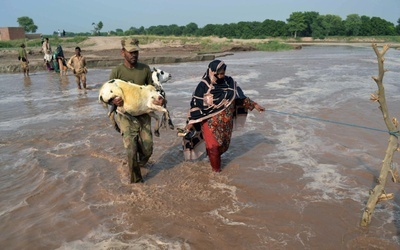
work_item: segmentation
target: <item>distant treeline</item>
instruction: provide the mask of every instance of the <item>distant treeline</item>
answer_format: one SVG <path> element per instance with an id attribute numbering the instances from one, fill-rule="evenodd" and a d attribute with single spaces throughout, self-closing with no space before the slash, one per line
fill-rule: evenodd
<path id="1" fill-rule="evenodd" d="M 115 35 L 120 36 L 143 35 L 176 36 L 213 36 L 242 39 L 250 39 L 257 38 L 262 39 L 268 37 L 310 37 L 322 39 L 329 36 L 395 36 L 400 35 L 400 17 L 396 26 L 390 22 L 378 17 L 359 16 L 358 14 L 349 14 L 344 21 L 340 16 L 331 14 L 321 15 L 317 12 L 309 11 L 311 12 L 293 12 L 287 20 L 287 22 L 267 19 L 262 22 L 242 22 L 226 24 L 208 24 L 201 28 L 195 23 L 190 23 L 185 26 L 178 26 L 177 24 L 152 26 L 145 28 L 142 26 L 138 28 L 132 27 L 127 30 L 117 29 L 114 31 L 102 32 L 98 29 L 95 35 Z M 93 32 L 79 33 L 67 32 L 66 36 L 89 36 L 94 34 Z"/>

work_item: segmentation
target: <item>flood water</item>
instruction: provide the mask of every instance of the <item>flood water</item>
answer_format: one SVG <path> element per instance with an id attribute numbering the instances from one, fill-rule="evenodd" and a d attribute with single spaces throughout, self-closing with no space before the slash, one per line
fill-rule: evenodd
<path id="1" fill-rule="evenodd" d="M 231 146 L 222 159 L 223 169 L 220 174 L 213 174 L 206 156 L 194 162 L 184 162 L 180 139 L 174 130 L 161 129 L 161 137 L 154 137 L 154 152 L 144 173 L 145 184 L 130 184 L 122 138 L 112 127 L 104 109 L 97 101 L 99 85 L 107 80 L 111 69 L 88 69 L 88 91 L 78 90 L 72 75 L 61 77 L 53 72 L 32 72 L 30 78 L 19 74 L 0 74 L 0 245 L 2 249 L 246 249 L 400 249 L 400 226 L 399 185 L 388 179 L 385 192 L 395 194 L 395 199 L 378 203 L 369 228 L 359 227 L 363 209 L 380 170 L 389 138 L 378 104 L 370 101 L 370 94 L 376 91 L 377 87 L 371 76 L 378 74 L 376 55 L 371 47 L 357 47 L 335 46 L 328 47 L 310 46 L 301 50 L 282 52 L 244 52 L 221 58 L 228 65 L 227 75 L 232 75 L 248 96 L 268 109 L 265 113 L 251 112 L 244 127 L 234 132 Z M 170 110 L 175 127 L 183 127 L 192 93 L 207 67 L 208 61 L 165 65 L 154 65 L 172 74 L 172 79 L 164 85 Z M 384 82 L 391 117 L 400 118 L 400 50 L 390 49 L 385 56 L 386 71 Z M 394 164 L 398 165 L 399 155 L 394 154 Z"/>

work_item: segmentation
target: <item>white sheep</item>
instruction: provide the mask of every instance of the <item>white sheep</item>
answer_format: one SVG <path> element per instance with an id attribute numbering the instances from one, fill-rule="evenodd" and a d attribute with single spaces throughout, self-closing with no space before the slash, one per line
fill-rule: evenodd
<path id="1" fill-rule="evenodd" d="M 120 131 L 118 126 L 114 118 L 114 112 L 117 107 L 111 103 L 114 98 L 122 98 L 123 102 L 123 106 L 118 109 L 119 112 L 128 116 L 130 115 L 135 116 L 141 115 L 147 113 L 157 121 L 154 131 L 155 135 L 159 137 L 159 116 L 154 112 L 157 111 L 165 113 L 169 112 L 162 106 L 164 103 L 164 97 L 158 92 L 154 86 L 150 85 L 139 85 L 118 79 L 112 79 L 102 85 L 99 91 L 99 101 L 101 101 L 106 108 L 109 104 L 113 107 L 109 114 L 110 120 L 112 121 L 117 131 Z"/>

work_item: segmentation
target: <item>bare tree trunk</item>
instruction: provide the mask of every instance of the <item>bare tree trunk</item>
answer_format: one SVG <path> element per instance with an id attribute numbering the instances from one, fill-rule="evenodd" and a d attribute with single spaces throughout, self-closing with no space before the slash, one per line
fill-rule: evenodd
<path id="1" fill-rule="evenodd" d="M 390 135 L 388 144 L 379 177 L 378 177 L 376 186 L 370 191 L 370 196 L 362 216 L 361 226 L 368 226 L 371 220 L 371 217 L 376 205 L 379 201 L 391 199 L 393 198 L 393 194 L 386 194 L 384 189 L 389 171 L 392 175 L 393 181 L 397 182 L 398 179 L 397 172 L 392 169 L 391 170 L 393 154 L 398 149 L 398 139 L 397 137 L 399 132 L 397 128 L 398 124 L 397 119 L 394 118 L 390 121 L 383 83 L 383 78 L 386 71 L 384 68 L 384 54 L 389 50 L 389 45 L 385 45 L 380 52 L 375 43 L 372 46 L 377 56 L 378 61 L 379 77 L 372 77 L 375 81 L 378 87 L 377 95 L 371 93 L 371 100 L 374 101 L 379 102 L 384 121 L 388 129 Z"/>

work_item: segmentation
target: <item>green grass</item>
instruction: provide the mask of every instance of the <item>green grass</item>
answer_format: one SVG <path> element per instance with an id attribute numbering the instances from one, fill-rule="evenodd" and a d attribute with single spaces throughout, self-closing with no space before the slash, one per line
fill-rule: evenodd
<path id="1" fill-rule="evenodd" d="M 0 42 L 0 49 L 11 48 L 18 48 L 24 43 L 28 49 L 37 47 L 40 48 L 42 44 L 40 39 L 17 39 L 19 40 L 1 41 Z M 63 46 L 74 46 L 88 39 L 88 37 L 82 36 L 75 36 L 77 37 L 63 38 L 55 37 L 51 37 L 49 38 L 50 42 L 53 46 L 60 44 Z"/>
<path id="2" fill-rule="evenodd" d="M 121 38 L 137 38 L 140 42 L 140 44 L 150 44 L 154 42 L 160 42 L 165 44 L 169 44 L 175 42 L 175 41 L 180 43 L 181 44 L 195 43 L 196 42 L 201 38 L 190 37 L 180 36 L 182 37 L 172 36 L 166 36 L 148 35 L 135 35 L 131 36 L 121 36 Z"/>
<path id="3" fill-rule="evenodd" d="M 201 50 L 200 48 L 200 53 L 211 53 L 218 52 L 223 50 L 223 47 L 227 45 L 227 43 L 221 42 L 212 42 L 211 39 L 202 39 L 200 42 Z"/>
<path id="4" fill-rule="evenodd" d="M 265 43 L 256 43 L 252 44 L 257 50 L 262 51 L 277 51 L 292 50 L 293 48 L 294 47 L 285 43 L 281 43 L 281 42 L 274 40 L 272 40 Z"/>
<path id="5" fill-rule="evenodd" d="M 200 44 L 200 53 L 210 53 L 223 51 L 227 47 L 231 46 L 235 43 L 232 39 L 228 39 L 222 42 L 213 42 L 213 40 L 208 37 L 192 37 L 180 36 L 182 37 L 170 36 L 144 35 L 134 35 L 133 37 L 138 38 L 141 44 L 149 44 L 155 42 L 159 42 L 165 44 L 178 43 L 182 45 L 189 44 Z M 244 42 L 242 45 L 246 44 L 247 46 L 251 46 L 260 51 L 277 51 L 294 49 L 293 47 L 284 43 L 294 39 L 292 38 L 282 37 L 280 38 L 276 38 L 267 42 L 260 42 L 248 43 Z M 323 40 L 328 41 L 332 41 L 353 43 L 365 41 L 373 41 L 387 43 L 400 43 L 400 36 L 387 36 L 365 37 L 360 36 L 354 37 L 336 36 L 334 37 L 327 37 Z M 18 39 L 20 40 L 0 41 L 0 49 L 18 49 L 23 42 L 28 49 L 33 48 L 41 48 L 41 39 Z M 54 36 L 49 36 L 50 43 L 53 47 L 59 44 L 65 47 L 72 47 L 79 46 L 79 44 L 88 39 L 88 36 L 62 37 Z M 296 41 L 300 41 L 301 38 L 297 37 Z M 122 37 L 129 37 L 131 36 L 120 36 Z"/>
<path id="6" fill-rule="evenodd" d="M 19 46 L 20 45 L 16 45 L 15 41 L 0 41 L 0 48 L 14 48 Z"/>
<path id="7" fill-rule="evenodd" d="M 381 42 L 389 43 L 391 42 L 400 43 L 400 36 L 376 36 L 374 37 L 349 37 L 347 38 L 351 41 L 355 41 L 363 39 L 368 39 L 375 40 Z"/>

